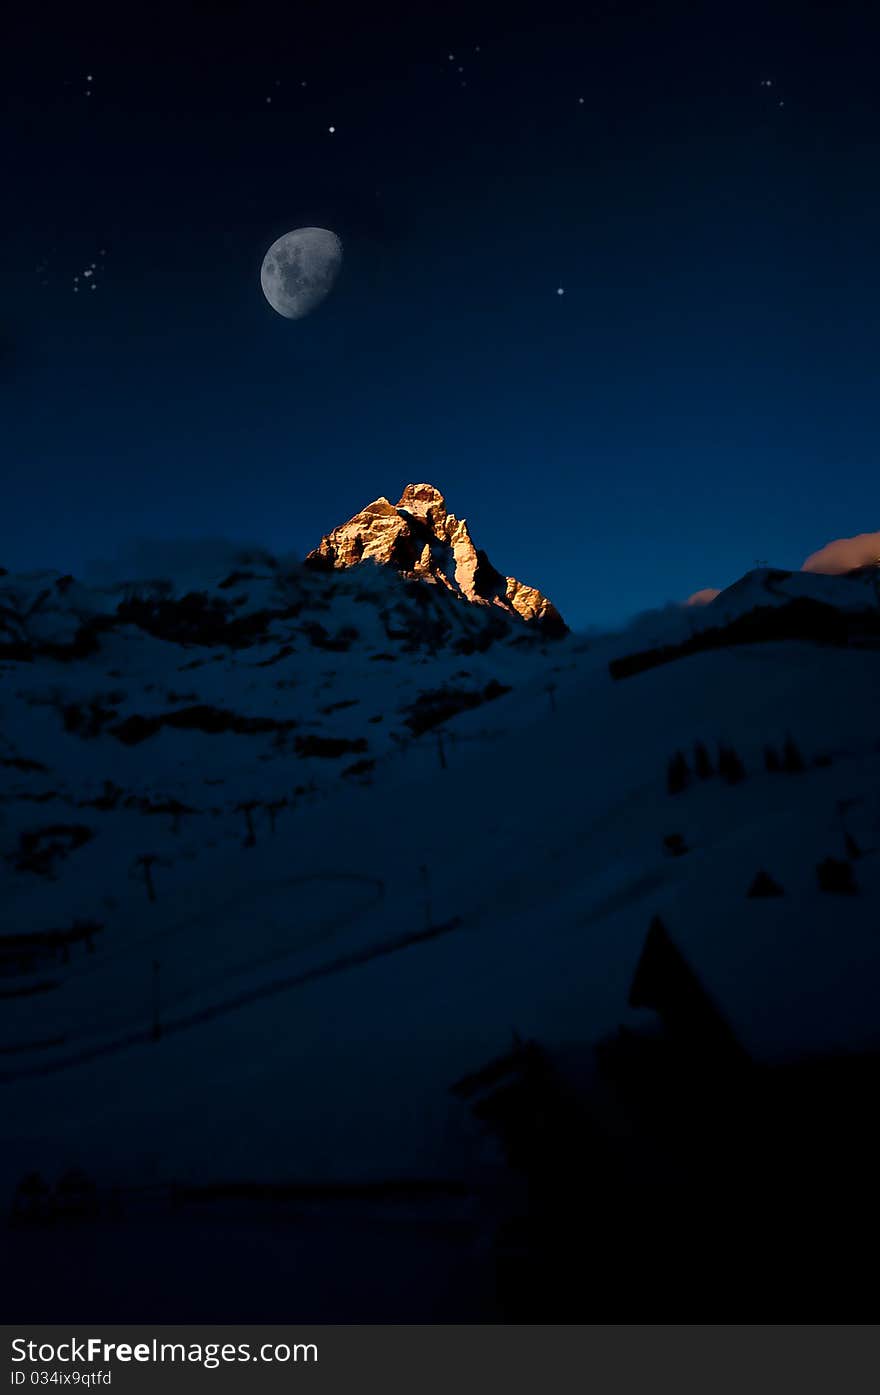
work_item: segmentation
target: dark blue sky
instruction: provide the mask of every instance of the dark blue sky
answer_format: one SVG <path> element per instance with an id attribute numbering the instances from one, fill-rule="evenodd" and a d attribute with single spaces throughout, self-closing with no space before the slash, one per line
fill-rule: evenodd
<path id="1" fill-rule="evenodd" d="M 880 121 L 876 69 L 880 23 L 875 5 L 601 3 L 581 10 L 545 4 L 362 6 L 352 18 L 336 7 L 183 0 L 172 7 L 70 7 L 13 16 L 8 61 L 0 371 L 5 459 L 0 564 L 77 570 L 137 537 L 232 536 L 299 553 L 371 498 L 424 478 L 440 487 L 498 566 L 547 591 L 573 625 L 603 622 L 734 579 L 759 558 L 794 567 L 829 538 L 877 528 Z M 331 298 L 305 321 L 277 317 L 259 290 L 262 253 L 280 233 L 304 223 L 332 227 L 345 241 L 344 271 Z"/>

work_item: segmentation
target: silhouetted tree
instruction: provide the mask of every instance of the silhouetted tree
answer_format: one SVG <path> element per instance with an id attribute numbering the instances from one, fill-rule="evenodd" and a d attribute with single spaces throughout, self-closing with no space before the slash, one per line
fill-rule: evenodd
<path id="1" fill-rule="evenodd" d="M 97 1187 L 90 1177 L 79 1168 L 70 1168 L 60 1177 L 55 1188 L 58 1212 L 63 1215 L 79 1217 L 96 1214 L 98 1210 L 98 1198 Z"/>
<path id="2" fill-rule="evenodd" d="M 667 788 L 669 793 L 674 795 L 683 791 L 690 782 L 690 773 L 685 756 L 681 751 L 677 751 L 669 762 L 667 770 Z"/>
<path id="3" fill-rule="evenodd" d="M 663 840 L 664 850 L 668 856 L 677 857 L 686 854 L 689 850 L 683 835 L 679 833 L 673 833 L 665 836 Z"/>
<path id="4" fill-rule="evenodd" d="M 757 873 L 747 893 L 748 898 L 762 898 L 783 896 L 784 892 L 782 887 L 762 868 Z"/>
<path id="5" fill-rule="evenodd" d="M 710 778 L 714 773 L 710 756 L 707 748 L 702 741 L 697 741 L 694 746 L 694 769 L 697 776 L 702 780 Z"/>
<path id="6" fill-rule="evenodd" d="M 765 768 L 768 773 L 778 773 L 781 768 L 781 764 L 779 754 L 777 750 L 774 746 L 767 744 L 764 749 L 764 758 Z"/>
<path id="7" fill-rule="evenodd" d="M 782 768 L 787 773 L 802 773 L 805 767 L 802 755 L 792 737 L 787 735 L 783 748 Z"/>
<path id="8" fill-rule="evenodd" d="M 732 785 L 741 782 L 746 776 L 745 767 L 739 755 L 734 748 L 719 743 L 718 754 L 718 770 L 727 783 Z"/>
<path id="9" fill-rule="evenodd" d="M 848 895 L 854 895 L 858 889 L 851 864 L 847 861 L 828 857 L 818 864 L 816 869 L 818 882 L 820 890 L 830 893 Z"/>
<path id="10" fill-rule="evenodd" d="M 845 845 L 847 856 L 851 859 L 858 859 L 862 853 L 860 846 L 854 836 L 847 830 L 845 833 Z"/>
<path id="11" fill-rule="evenodd" d="M 18 1183 L 13 1202 L 13 1218 L 18 1221 L 29 1223 L 44 1221 L 49 1218 L 53 1209 L 49 1186 L 39 1172 L 32 1172 L 25 1175 Z"/>

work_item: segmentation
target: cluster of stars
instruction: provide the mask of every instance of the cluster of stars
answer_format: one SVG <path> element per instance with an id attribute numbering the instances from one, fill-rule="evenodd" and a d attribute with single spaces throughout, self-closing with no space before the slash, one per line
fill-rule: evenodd
<path id="1" fill-rule="evenodd" d="M 264 101 L 266 105 L 272 105 L 274 97 L 278 95 L 277 91 L 265 96 Z M 335 134 L 337 129 L 335 125 L 329 125 L 326 130 L 330 135 Z M 307 79 L 301 79 L 298 84 L 301 89 L 306 89 L 308 85 Z M 275 90 L 281 88 L 282 84 L 280 79 L 274 79 L 274 86 Z"/>
<path id="2" fill-rule="evenodd" d="M 454 70 L 460 81 L 460 85 L 463 89 L 468 85 L 463 75 L 465 70 L 463 64 L 456 61 L 456 55 L 448 52 L 447 57 L 448 62 L 457 65 Z M 474 52 L 480 54 L 480 45 L 474 45 Z"/>
<path id="3" fill-rule="evenodd" d="M 92 94 L 92 89 L 91 85 L 93 81 L 93 75 L 90 73 L 86 75 L 86 82 L 85 95 L 89 98 Z"/>
<path id="4" fill-rule="evenodd" d="M 73 276 L 72 291 L 76 293 L 87 288 L 94 292 L 97 288 L 96 274 L 99 268 L 99 263 L 93 261 L 88 267 Z M 106 257 L 106 249 L 102 248 L 98 251 L 101 258 Z"/>
<path id="5" fill-rule="evenodd" d="M 97 255 L 99 260 L 92 262 L 72 275 L 70 287 L 74 294 L 87 290 L 93 291 L 97 289 L 98 281 L 104 266 L 102 259 L 107 256 L 107 248 L 101 248 Z M 49 287 L 51 278 L 50 271 L 57 249 L 53 249 L 53 253 L 43 256 L 35 266 L 35 271 L 42 287 Z M 71 273 L 61 273 L 66 275 Z"/>
<path id="6" fill-rule="evenodd" d="M 766 78 L 761 80 L 760 85 L 762 88 L 769 89 L 773 88 L 774 84 L 772 79 Z M 780 108 L 784 107 L 785 103 L 783 99 L 779 99 L 777 103 L 778 107 Z"/>
<path id="7" fill-rule="evenodd" d="M 273 101 L 273 94 L 270 94 L 265 97 L 265 104 L 271 105 Z M 282 84 L 280 79 L 274 79 L 274 88 L 276 89 L 280 88 Z M 300 88 L 305 89 L 308 85 L 306 80 L 301 80 L 299 83 Z"/>

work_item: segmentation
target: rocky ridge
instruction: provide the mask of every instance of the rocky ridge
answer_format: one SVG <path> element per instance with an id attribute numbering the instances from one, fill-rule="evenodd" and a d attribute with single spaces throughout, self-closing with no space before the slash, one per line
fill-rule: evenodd
<path id="1" fill-rule="evenodd" d="M 540 591 L 496 570 L 483 550 L 475 546 L 466 521 L 448 512 L 443 494 L 429 483 L 408 484 L 395 506 L 383 495 L 323 537 L 306 559 L 309 564 L 342 570 L 370 561 L 393 568 L 406 577 L 441 586 L 472 604 L 495 607 L 555 637 L 567 633 L 567 627 L 556 607 Z"/>

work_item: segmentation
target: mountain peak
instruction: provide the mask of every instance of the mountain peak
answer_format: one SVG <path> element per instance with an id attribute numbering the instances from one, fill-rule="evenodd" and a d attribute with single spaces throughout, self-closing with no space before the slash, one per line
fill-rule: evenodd
<path id="1" fill-rule="evenodd" d="M 568 629 L 554 605 L 539 591 L 499 572 L 472 540 L 466 521 L 448 512 L 444 495 L 434 486 L 424 482 L 407 484 L 396 506 L 382 495 L 325 536 L 306 559 L 309 563 L 338 570 L 349 568 L 368 560 L 393 568 L 405 577 L 442 586 L 472 604 L 495 607 L 555 636 L 564 634 Z"/>
<path id="2" fill-rule="evenodd" d="M 397 504 L 397 509 L 405 511 L 423 519 L 429 515 L 438 519 L 446 516 L 446 507 L 444 495 L 434 486 L 426 483 L 410 484 L 406 486 Z"/>

